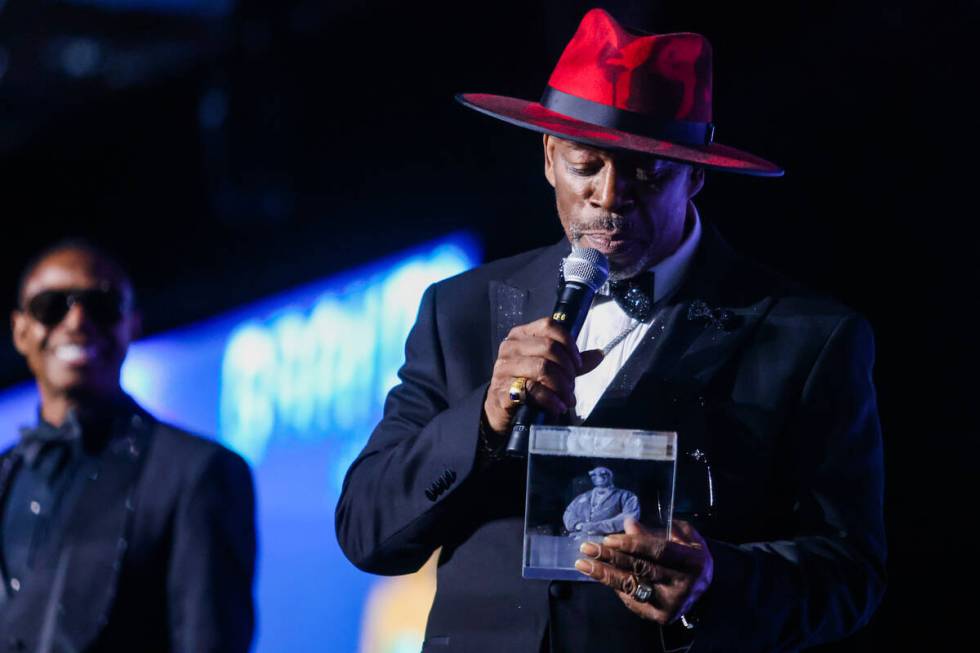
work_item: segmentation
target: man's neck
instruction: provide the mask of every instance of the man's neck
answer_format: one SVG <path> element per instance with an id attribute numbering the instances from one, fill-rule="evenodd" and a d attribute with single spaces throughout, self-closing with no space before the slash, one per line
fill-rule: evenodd
<path id="1" fill-rule="evenodd" d="M 40 393 L 41 397 L 40 418 L 55 427 L 60 427 L 68 417 L 69 413 L 73 412 L 80 418 L 99 417 L 112 411 L 122 400 L 125 396 L 121 388 L 117 388 L 115 391 L 105 394 L 70 395 L 63 393 L 47 393 L 42 389 Z"/>

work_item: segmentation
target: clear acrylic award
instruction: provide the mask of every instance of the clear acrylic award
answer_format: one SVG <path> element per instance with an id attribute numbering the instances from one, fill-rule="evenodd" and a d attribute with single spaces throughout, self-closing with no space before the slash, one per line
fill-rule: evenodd
<path id="1" fill-rule="evenodd" d="M 677 432 L 665 432 L 573 426 L 535 426 L 530 431 L 523 559 L 523 578 L 586 581 L 592 580 L 576 570 L 574 564 L 582 555 L 578 549 L 584 541 L 600 542 L 608 534 L 623 532 L 625 518 L 631 517 L 651 530 L 665 532 L 668 537 L 673 509 L 677 443 Z"/>

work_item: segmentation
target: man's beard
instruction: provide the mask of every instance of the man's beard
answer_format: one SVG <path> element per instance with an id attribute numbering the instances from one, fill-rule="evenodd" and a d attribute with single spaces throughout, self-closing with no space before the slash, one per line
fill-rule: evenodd
<path id="1" fill-rule="evenodd" d="M 612 282 L 616 282 L 630 279 L 640 274 L 651 267 L 650 262 L 652 257 L 647 253 L 646 253 L 622 267 L 617 267 L 610 261 L 610 273 L 608 279 Z"/>
<path id="2" fill-rule="evenodd" d="M 589 222 L 571 225 L 569 229 L 572 244 L 576 246 L 587 232 L 611 232 L 615 231 L 626 232 L 629 222 L 625 216 L 612 214 Z M 643 272 L 650 267 L 651 256 L 649 252 L 644 252 L 642 255 L 622 266 L 618 265 L 613 261 L 609 260 L 610 272 L 609 281 L 619 281 L 629 279 Z"/>

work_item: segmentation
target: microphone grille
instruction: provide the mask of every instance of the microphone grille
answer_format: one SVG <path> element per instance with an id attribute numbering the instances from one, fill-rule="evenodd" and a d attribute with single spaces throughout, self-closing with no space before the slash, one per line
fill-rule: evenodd
<path id="1" fill-rule="evenodd" d="M 576 248 L 562 261 L 562 270 L 565 281 L 583 283 L 595 292 L 605 283 L 609 275 L 609 268 L 607 259 L 601 252 L 593 248 Z"/>

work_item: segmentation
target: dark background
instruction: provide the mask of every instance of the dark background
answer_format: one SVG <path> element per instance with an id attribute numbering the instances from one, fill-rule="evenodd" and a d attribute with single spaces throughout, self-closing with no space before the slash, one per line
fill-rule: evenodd
<path id="1" fill-rule="evenodd" d="M 36 249 L 67 235 L 86 235 L 116 253 L 133 272 L 149 333 L 166 330 L 463 227 L 482 237 L 488 260 L 559 238 L 550 189 L 541 177 L 540 137 L 464 110 L 451 100 L 458 91 L 482 91 L 537 98 L 563 45 L 589 5 L 605 5 L 625 23 L 660 32 L 686 30 L 704 32 L 714 44 L 717 139 L 781 163 L 788 173 L 778 180 L 711 174 L 698 206 L 738 248 L 811 286 L 829 292 L 869 316 L 878 336 L 877 380 L 885 438 L 891 575 L 888 595 L 873 624 L 850 647 L 865 651 L 894 643 L 931 651 L 969 635 L 971 614 L 958 596 L 973 589 L 971 530 L 977 429 L 974 339 L 978 275 L 973 176 L 977 2 L 883 2 L 576 2 L 411 3 L 390 1 L 240 0 L 230 12 L 211 15 L 114 12 L 49 0 L 0 0 L 0 173 L 5 231 L 0 244 L 0 292 L 12 307 L 17 272 Z M 7 344 L 0 348 L 0 386 L 28 378 L 27 371 Z"/>

